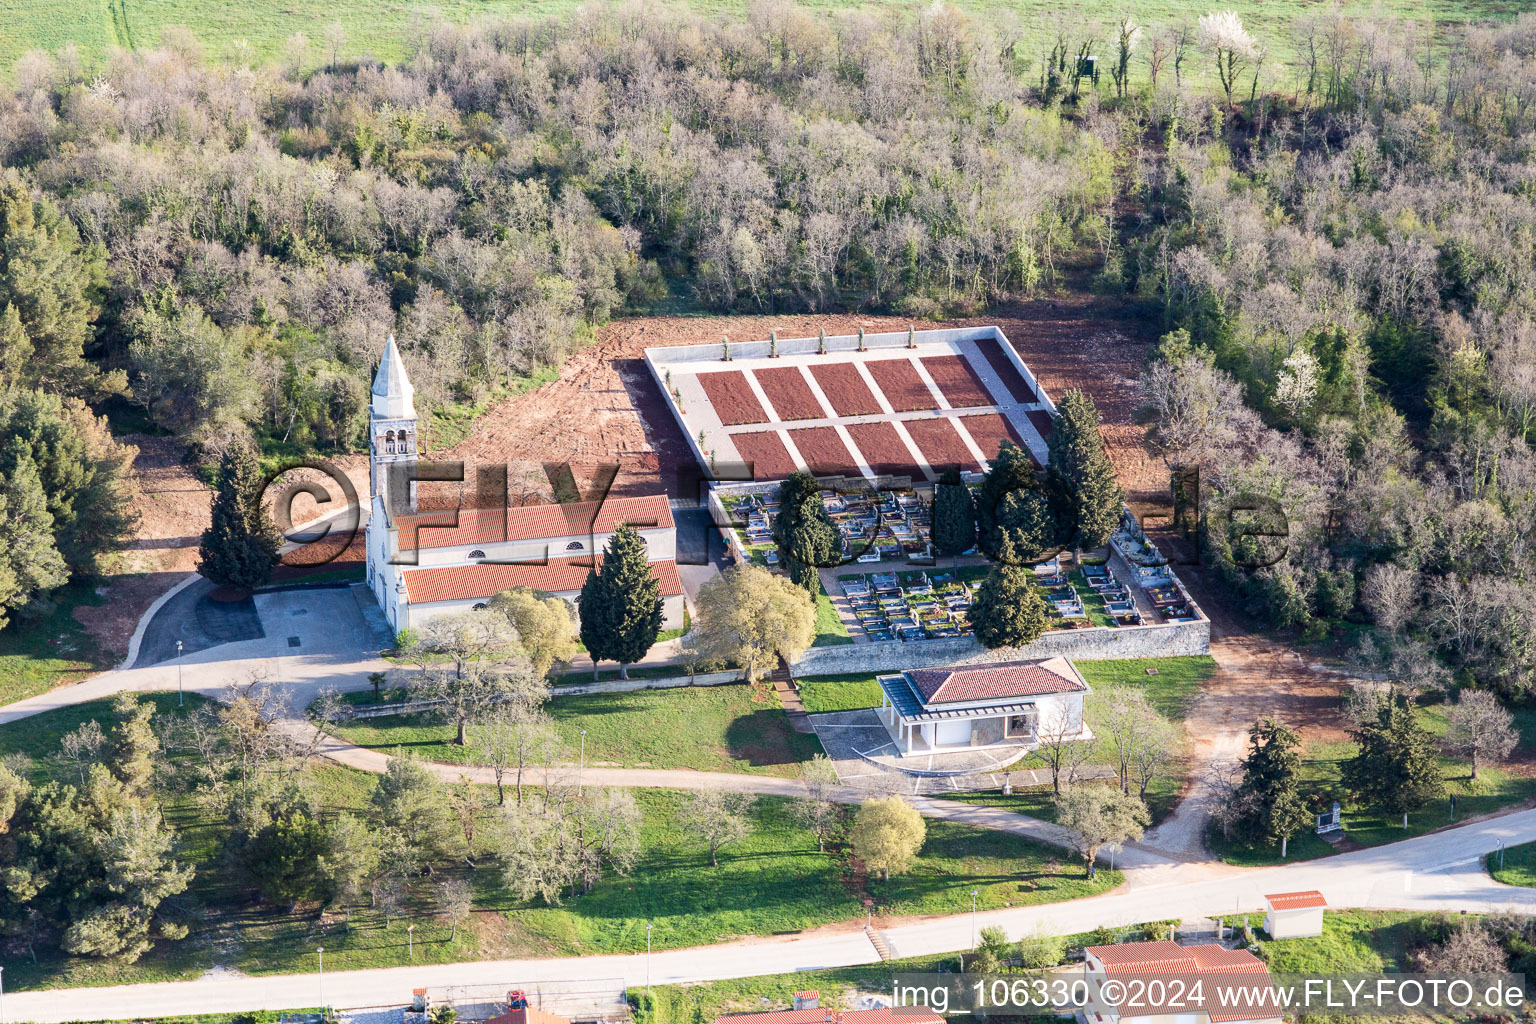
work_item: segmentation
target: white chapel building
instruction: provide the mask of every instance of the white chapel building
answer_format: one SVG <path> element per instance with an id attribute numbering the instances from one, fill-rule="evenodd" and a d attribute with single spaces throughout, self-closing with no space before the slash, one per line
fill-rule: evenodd
<path id="1" fill-rule="evenodd" d="M 419 513 L 408 470 L 418 459 L 419 434 L 413 391 L 393 337 L 389 337 L 372 386 L 369 417 L 371 511 L 366 531 L 368 584 L 394 630 L 417 626 L 435 616 L 476 608 L 501 591 L 522 585 L 576 602 L 590 568 L 601 565 L 601 555 L 618 524 L 627 522 L 646 542 L 653 573 L 661 583 L 664 630 L 683 627 L 684 592 L 676 564 L 675 526 L 666 494 L 608 498 L 602 501 L 511 507 L 468 507 Z"/>

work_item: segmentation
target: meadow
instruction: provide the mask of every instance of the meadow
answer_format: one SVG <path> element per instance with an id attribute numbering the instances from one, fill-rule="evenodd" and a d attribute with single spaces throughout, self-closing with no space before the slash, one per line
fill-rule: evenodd
<path id="1" fill-rule="evenodd" d="M 291 0 L 283 5 L 210 0 L 5 0 L 0 3 L 0 72 L 9 74 L 17 58 L 33 48 L 54 52 L 73 42 L 87 68 L 98 65 L 113 48 L 142 49 L 156 46 L 164 29 L 183 25 L 213 58 L 256 61 L 286 58 L 290 36 L 303 31 L 309 42 L 303 62 L 306 67 L 319 67 L 332 53 L 326 41 L 328 26 L 338 25 L 345 39 L 339 56 L 395 62 L 405 59 L 423 28 L 438 18 L 460 24 L 488 18 L 531 18 L 567 14 L 579 7 L 578 0 L 436 0 L 430 4 L 394 0 Z M 964 0 L 956 6 L 982 23 L 998 23 L 1012 15 L 1025 59 L 1036 66 L 1057 21 L 1092 18 L 1106 26 L 1124 13 L 1152 27 L 1189 21 L 1214 8 L 1235 10 L 1281 62 L 1293 55 L 1290 28 L 1299 17 L 1320 7 L 1304 0 L 1235 0 L 1218 4 L 1199 0 L 1126 0 L 1111 7 L 1074 0 L 1038 0 L 1028 4 L 1003 0 Z M 1368 3 L 1343 3 L 1343 11 L 1356 14 L 1374 13 L 1454 27 L 1469 21 L 1512 17 L 1524 7 L 1516 0 L 1384 0 Z M 799 5 L 809 10 L 829 12 L 855 8 L 906 15 L 927 5 L 899 0 L 858 4 L 832 0 L 812 0 Z M 748 12 L 749 0 L 693 0 L 685 5 L 689 11 L 740 18 Z M 1107 57 L 1110 47 L 1107 41 L 1098 48 Z"/>

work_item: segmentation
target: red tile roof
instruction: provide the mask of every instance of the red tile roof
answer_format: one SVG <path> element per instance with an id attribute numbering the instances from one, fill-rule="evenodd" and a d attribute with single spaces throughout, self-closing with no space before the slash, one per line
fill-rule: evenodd
<path id="1" fill-rule="evenodd" d="M 403 574 L 409 601 L 414 604 L 486 598 L 513 587 L 522 586 L 557 594 L 579 591 L 590 569 L 586 559 L 552 558 L 546 563 L 481 564 L 433 569 L 405 570 Z M 674 559 L 651 563 L 652 572 L 661 582 L 662 597 L 680 595 L 684 592 Z M 596 560 L 600 569 L 602 558 L 600 554 Z"/>
<path id="2" fill-rule="evenodd" d="M 1057 657 L 1042 661 L 1024 661 L 982 665 L 910 670 L 906 674 L 925 704 L 1019 697 L 1087 690 L 1086 686 L 1065 658 Z"/>
<path id="3" fill-rule="evenodd" d="M 505 1014 L 488 1019 L 485 1024 L 572 1024 L 570 1019 L 529 1007 L 508 1010 Z"/>
<path id="4" fill-rule="evenodd" d="M 1185 947 L 1166 940 L 1152 942 L 1139 942 L 1108 946 L 1089 946 L 1084 950 L 1102 964 L 1106 975 L 1153 974 L 1163 978 L 1175 975 L 1199 975 L 1209 973 L 1255 975 L 1254 983 L 1259 984 L 1259 974 L 1266 982 L 1270 979 L 1267 965 L 1245 949 L 1229 950 L 1215 943 Z M 1277 1008 L 1270 1012 L 1261 1006 L 1206 1005 L 1209 1020 L 1215 1024 L 1234 1021 L 1279 1019 L 1282 1015 Z"/>
<path id="5" fill-rule="evenodd" d="M 729 1015 L 715 1018 L 715 1024 L 830 1024 L 839 1020 L 843 1024 L 944 1024 L 944 1018 L 925 1006 L 915 1007 L 883 1008 L 839 1012 L 825 1008 L 797 1010 L 785 1010 Z"/>
<path id="6" fill-rule="evenodd" d="M 659 494 L 635 497 L 614 497 L 599 501 L 498 508 L 464 508 L 452 511 L 402 516 L 397 521 L 400 551 L 564 537 L 584 537 L 611 532 L 623 521 L 639 529 L 674 527 L 667 496 Z"/>
<path id="7" fill-rule="evenodd" d="M 1265 896 L 1272 909 L 1281 910 L 1288 910 L 1327 907 L 1326 901 L 1320 891 L 1313 890 L 1275 894 L 1270 894 Z"/>

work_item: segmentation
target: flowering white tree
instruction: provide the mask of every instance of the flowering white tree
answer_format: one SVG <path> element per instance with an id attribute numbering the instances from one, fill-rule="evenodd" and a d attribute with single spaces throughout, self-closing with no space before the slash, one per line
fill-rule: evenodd
<path id="1" fill-rule="evenodd" d="M 1219 79 L 1226 95 L 1228 106 L 1232 103 L 1233 86 L 1241 73 L 1258 54 L 1258 45 L 1244 27 L 1237 13 L 1230 11 L 1210 12 L 1200 18 L 1198 26 L 1198 39 L 1201 47 L 1213 55 Z"/>

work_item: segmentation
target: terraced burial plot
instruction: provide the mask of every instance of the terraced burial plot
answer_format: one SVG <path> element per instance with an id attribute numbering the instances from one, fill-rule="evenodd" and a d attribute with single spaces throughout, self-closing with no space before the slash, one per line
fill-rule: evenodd
<path id="1" fill-rule="evenodd" d="M 754 370 L 758 382 L 780 420 L 824 419 L 827 414 L 796 366 L 789 366 Z"/>
<path id="2" fill-rule="evenodd" d="M 848 424 L 847 430 L 866 461 L 877 474 L 896 474 L 922 478 L 923 474 L 893 426 L 887 422 Z"/>
<path id="3" fill-rule="evenodd" d="M 865 365 L 883 393 L 887 401 L 896 412 L 908 412 L 934 409 L 937 404 L 932 393 L 908 358 L 870 359 Z"/>
<path id="4" fill-rule="evenodd" d="M 952 408 L 984 407 L 994 405 L 994 400 L 966 358 L 957 355 L 922 358 L 920 361 Z"/>
<path id="5" fill-rule="evenodd" d="M 731 439 L 742 459 L 752 467 L 752 475 L 754 480 L 769 480 L 795 473 L 796 467 L 775 430 L 732 433 Z"/>
<path id="6" fill-rule="evenodd" d="M 883 410 L 853 363 L 830 363 L 809 367 L 812 375 L 839 417 L 880 414 Z"/>
<path id="7" fill-rule="evenodd" d="M 997 340 L 989 339 L 977 339 L 974 343 L 1015 401 L 1024 404 L 1030 404 L 1040 401 L 1034 391 Z"/>
<path id="8" fill-rule="evenodd" d="M 1043 439 L 1048 438 L 1054 429 L 1054 419 L 1049 413 L 1042 410 L 1032 410 L 1027 413 L 1028 419 Z"/>
<path id="9" fill-rule="evenodd" d="M 998 413 L 963 416 L 960 422 L 980 448 L 989 461 L 996 458 L 1002 440 L 1008 440 L 1027 452 L 1028 448 L 1009 420 Z M 1030 457 L 1038 469 L 1038 463 L 1031 452 Z"/>
<path id="10" fill-rule="evenodd" d="M 750 388 L 743 372 L 733 370 L 698 374 L 698 380 L 721 423 L 728 426 L 763 423 L 767 421 L 766 414 Z"/>
<path id="11" fill-rule="evenodd" d="M 963 469 L 981 469 L 980 465 L 965 444 L 949 418 L 942 418 L 906 420 L 903 424 L 926 460 L 936 472 L 947 466 L 956 465 Z"/>
<path id="12" fill-rule="evenodd" d="M 836 474 L 856 476 L 860 473 L 856 462 L 834 427 L 813 427 L 792 430 L 788 432 L 790 439 L 813 474 L 823 476 Z"/>

